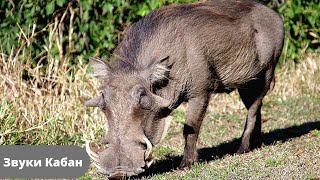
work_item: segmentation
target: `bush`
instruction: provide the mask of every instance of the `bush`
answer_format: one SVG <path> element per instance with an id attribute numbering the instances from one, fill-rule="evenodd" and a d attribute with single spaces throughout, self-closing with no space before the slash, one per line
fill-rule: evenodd
<path id="1" fill-rule="evenodd" d="M 123 29 L 131 23 L 145 15 L 151 10 L 167 4 L 175 3 L 191 2 L 195 0 L 162 0 L 158 1 L 154 0 L 148 0 L 141 3 L 140 1 L 125 1 L 117 0 L 101 1 L 97 0 L 83 1 L 75 1 L 69 2 L 65 0 L 53 0 L 49 1 L 41 0 L 37 1 L 23 0 L 22 2 L 18 1 L 11 2 L 11 1 L 2 0 L 0 6 L 0 17 L 4 17 L 0 25 L 1 29 L 0 34 L 2 50 L 3 54 L 10 54 L 13 47 L 17 47 L 17 36 L 22 30 L 26 34 L 32 32 L 34 39 L 27 39 L 30 37 L 25 37 L 34 58 L 34 64 L 41 60 L 41 54 L 45 53 L 47 44 L 49 44 L 50 34 L 49 28 L 57 29 L 62 36 L 64 37 L 60 47 L 52 43 L 51 54 L 55 54 L 57 59 L 59 59 L 59 52 L 72 56 L 74 60 L 81 54 L 86 60 L 90 56 L 97 56 L 108 57 L 119 42 Z"/>
<path id="2" fill-rule="evenodd" d="M 191 2 L 195 0 L 148 0 L 144 1 L 132 0 L 110 0 L 102 2 L 96 0 L 67 2 L 66 0 L 37 1 L 27 0 L 0 0 L 0 83 L 0 144 L 79 144 L 84 143 L 86 139 L 94 139 L 102 136 L 105 122 L 104 115 L 99 113 L 98 109 L 85 108 L 83 104 L 88 98 L 96 96 L 98 84 L 94 79 L 88 79 L 86 63 L 88 56 L 109 57 L 121 38 L 121 33 L 125 27 L 147 14 L 151 10 L 172 3 Z M 299 58 L 304 52 L 315 52 L 319 47 L 319 5 L 316 0 L 305 2 L 291 0 L 280 6 L 279 11 L 285 16 L 285 25 L 287 29 L 284 56 L 290 58 Z M 308 64 L 317 69 L 313 60 L 307 60 Z M 302 74 L 301 82 L 305 84 L 305 79 L 311 80 Z M 282 92 L 287 92 L 289 86 L 284 83 L 285 90 Z M 307 69 L 311 77 L 315 71 Z M 298 82 L 292 84 L 299 86 Z M 311 86 L 307 83 L 306 88 Z"/>
<path id="3" fill-rule="evenodd" d="M 287 58 L 296 60 L 302 58 L 300 57 L 306 53 L 320 53 L 319 48 L 320 42 L 320 38 L 319 34 L 320 30 L 320 4 L 319 0 L 311 0 L 307 1 L 303 0 L 288 0 L 280 6 L 278 10 L 280 14 L 284 15 L 284 24 L 286 31 L 286 36 L 284 48 L 284 57 L 283 62 Z"/>
<path id="4" fill-rule="evenodd" d="M 115 0 L 101 1 L 97 0 L 81 1 L 54 0 L 48 1 L 43 0 L 33 1 L 29 0 L 15 1 L 2 0 L 0 6 L 0 17 L 4 17 L 0 22 L 1 53 L 10 55 L 17 46 L 20 32 L 23 32 L 24 39 L 27 43 L 28 49 L 31 53 L 33 67 L 40 63 L 46 66 L 47 62 L 45 56 L 49 54 L 54 56 L 57 60 L 62 61 L 65 56 L 70 57 L 70 65 L 76 64 L 79 58 L 87 60 L 89 56 L 94 56 L 108 58 L 121 39 L 121 34 L 124 28 L 145 15 L 151 10 L 172 3 L 178 3 L 193 2 L 196 0 L 130 0 L 126 1 L 120 0 Z M 319 43 L 320 5 L 319 0 L 312 0 L 308 1 L 300 0 L 288 0 L 277 9 L 285 18 L 286 37 L 283 62 L 286 59 L 297 59 L 307 52 L 316 52 L 319 48 Z M 52 30 L 56 30 L 59 35 L 63 37 L 61 42 L 52 43 Z"/>

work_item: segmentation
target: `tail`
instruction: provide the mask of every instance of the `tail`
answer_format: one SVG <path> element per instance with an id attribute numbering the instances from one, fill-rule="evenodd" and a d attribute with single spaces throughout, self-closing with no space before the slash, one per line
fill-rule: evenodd
<path id="1" fill-rule="evenodd" d="M 272 80 L 270 84 L 269 92 L 273 91 L 275 86 L 276 80 L 276 75 L 274 75 Z"/>

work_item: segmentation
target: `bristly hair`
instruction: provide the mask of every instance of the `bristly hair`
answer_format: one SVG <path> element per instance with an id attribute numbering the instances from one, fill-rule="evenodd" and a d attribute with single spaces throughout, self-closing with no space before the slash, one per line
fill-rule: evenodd
<path id="1" fill-rule="evenodd" d="M 127 29 L 124 38 L 121 42 L 117 48 L 114 53 L 114 58 L 116 58 L 117 64 L 116 68 L 119 70 L 124 71 L 132 71 L 141 70 L 137 59 L 142 50 L 141 47 L 142 43 L 144 43 L 148 38 L 152 38 L 152 35 L 157 27 L 159 26 L 159 20 L 154 17 L 153 18 L 154 13 L 151 13 Z"/>
<path id="2" fill-rule="evenodd" d="M 227 16 L 232 19 L 235 19 L 240 18 L 245 14 L 251 11 L 251 10 L 254 5 L 255 1 L 251 0 L 209 0 L 208 2 L 217 14 L 225 16 Z"/>
<path id="3" fill-rule="evenodd" d="M 124 38 L 116 49 L 114 53 L 114 57 L 117 63 L 116 70 L 129 72 L 141 70 L 141 66 L 138 59 L 139 53 L 143 53 L 142 45 L 151 38 L 152 38 L 157 29 L 162 25 L 168 24 L 172 21 L 180 18 L 189 19 L 194 19 L 196 22 L 199 15 L 195 16 L 200 9 L 203 15 L 209 14 L 213 16 L 234 20 L 240 18 L 246 14 L 251 10 L 254 5 L 255 1 L 251 0 L 211 0 L 207 2 L 199 2 L 191 4 L 185 4 L 173 5 L 161 8 L 153 11 L 133 25 L 126 30 Z"/>

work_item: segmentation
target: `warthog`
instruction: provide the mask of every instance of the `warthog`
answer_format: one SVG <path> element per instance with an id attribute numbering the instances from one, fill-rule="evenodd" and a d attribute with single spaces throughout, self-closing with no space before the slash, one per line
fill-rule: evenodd
<path id="1" fill-rule="evenodd" d="M 115 63 L 112 67 L 103 61 L 96 59 L 90 59 L 90 63 L 93 68 L 94 76 L 103 81 L 101 95 L 86 102 L 86 106 L 99 107 L 106 116 L 108 128 L 102 143 L 108 143 L 108 148 L 99 153 L 93 152 L 88 145 L 87 150 L 89 154 L 97 163 L 99 170 L 113 178 L 136 175 L 144 171 L 153 162 L 152 148 L 165 136 L 169 123 L 168 115 L 183 102 L 188 102 L 187 114 L 183 131 L 185 142 L 183 158 L 180 167 L 187 167 L 198 161 L 196 147 L 200 127 L 209 102 L 210 93 L 217 93 L 230 92 L 237 89 L 248 112 L 240 146 L 237 152 L 242 153 L 262 145 L 261 120 L 261 112 L 262 100 L 269 89 L 274 76 L 274 70 L 283 46 L 283 23 L 279 15 L 265 6 L 254 1 L 244 0 L 215 0 L 217 1 L 201 2 L 190 4 L 172 5 L 155 10 L 129 28 L 126 32 L 122 41 L 116 49 L 112 58 Z"/>

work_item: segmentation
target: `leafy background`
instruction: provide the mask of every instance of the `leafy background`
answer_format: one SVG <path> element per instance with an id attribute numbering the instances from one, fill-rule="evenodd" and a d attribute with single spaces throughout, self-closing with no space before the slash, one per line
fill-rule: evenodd
<path id="1" fill-rule="evenodd" d="M 105 116 L 98 108 L 85 108 L 84 102 L 98 94 L 99 83 L 88 72 L 88 56 L 101 57 L 108 60 L 114 49 L 122 38 L 122 33 L 125 28 L 145 15 L 153 9 L 173 3 L 193 2 L 194 0 L 110 0 L 101 1 L 95 0 L 76 0 L 72 1 L 60 0 L 0 0 L 0 145 L 24 144 L 33 145 L 44 144 L 48 145 L 55 144 L 63 145 L 70 144 L 82 146 L 87 140 L 98 142 L 105 134 Z M 185 105 L 173 112 L 173 122 L 166 140 L 154 151 L 161 160 L 149 173 L 160 172 L 154 179 L 173 179 L 182 178 L 197 179 L 205 177 L 209 179 L 217 178 L 224 179 L 250 178 L 254 177 L 283 179 L 285 172 L 289 179 L 314 179 L 320 176 L 319 168 L 320 162 L 319 155 L 320 125 L 319 127 L 320 76 L 319 41 L 320 5 L 319 0 L 287 0 L 279 2 L 274 0 L 267 5 L 283 15 L 286 32 L 284 48 L 276 75 L 277 82 L 273 90 L 264 100 L 263 115 L 263 131 L 267 140 L 265 147 L 244 155 L 233 155 L 232 151 L 237 149 L 233 146 L 238 140 L 242 133 L 246 111 L 237 93 L 213 95 L 204 123 L 198 146 L 202 152 L 209 152 L 210 157 L 203 159 L 203 163 L 193 167 L 191 171 L 170 172 L 173 168 L 172 163 L 178 165 L 183 149 L 182 127 L 185 116 Z M 94 168 L 88 171 L 88 176 L 96 177 Z M 219 155 L 218 159 L 212 158 Z"/>
<path id="2" fill-rule="evenodd" d="M 312 0 L 308 1 L 302 0 L 288 0 L 278 8 L 278 12 L 284 16 L 284 23 L 286 31 L 286 36 L 284 50 L 284 59 L 281 60 L 285 62 L 285 59 L 291 59 L 296 60 L 300 58 L 307 53 L 319 53 L 320 37 L 319 38 L 320 28 L 320 4 L 319 0 Z"/>
<path id="3" fill-rule="evenodd" d="M 140 1 L 135 0 L 131 1 L 118 0 L 100 1 L 96 0 L 82 1 L 53 0 L 49 1 L 44 0 L 34 1 L 26 0 L 20 1 L 10 1 L 2 0 L 0 7 L 1 27 L 0 35 L 2 51 L 5 54 L 11 54 L 12 48 L 18 45 L 17 37 L 20 31 L 27 32 L 31 32 L 37 34 L 27 43 L 31 43 L 30 50 L 32 50 L 33 63 L 37 64 L 45 50 L 44 44 L 50 35 L 48 28 L 51 24 L 58 23 L 60 32 L 62 30 L 63 39 L 62 44 L 64 53 L 71 57 L 71 64 L 76 63 L 77 56 L 81 56 L 86 60 L 89 56 L 108 57 L 121 39 L 121 35 L 124 28 L 147 14 L 151 10 L 169 4 L 173 3 L 192 2 L 192 0 L 164 0 L 158 1 L 154 0 Z M 59 47 L 53 43 L 54 47 L 50 48 L 50 53 L 59 59 Z"/>
<path id="4" fill-rule="evenodd" d="M 17 37 L 21 31 L 36 34 L 33 38 L 26 42 L 30 45 L 28 50 L 33 52 L 31 54 L 34 66 L 39 62 L 44 54 L 45 49 L 44 45 L 49 38 L 50 34 L 48 28 L 50 24 L 59 23 L 59 29 L 62 33 L 63 38 L 61 46 L 63 53 L 70 57 L 70 64 L 77 63 L 77 58 L 83 58 L 86 62 L 89 56 L 108 58 L 121 39 L 122 31 L 129 25 L 145 15 L 152 10 L 168 4 L 193 2 L 196 0 L 110 0 L 106 1 L 92 0 L 85 1 L 83 0 L 74 1 L 60 0 L 43 0 L 33 1 L 29 0 L 15 1 L 2 0 L 0 6 L 0 27 L 1 51 L 5 54 L 10 54 L 13 47 L 17 47 Z M 277 3 L 268 3 L 272 7 L 284 17 L 286 32 L 286 36 L 284 52 L 281 62 L 284 63 L 287 59 L 296 60 L 305 54 L 311 52 L 319 52 L 320 36 L 319 38 L 320 12 L 320 5 L 319 0 L 287 0 L 281 4 Z M 59 47 L 55 43 L 50 48 L 50 53 L 59 59 Z M 41 63 L 46 64 L 45 59 Z M 25 35 L 26 39 L 30 38 Z"/>

